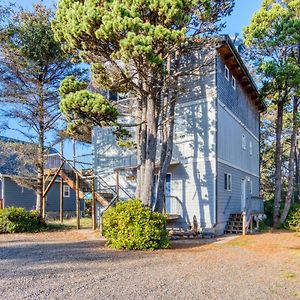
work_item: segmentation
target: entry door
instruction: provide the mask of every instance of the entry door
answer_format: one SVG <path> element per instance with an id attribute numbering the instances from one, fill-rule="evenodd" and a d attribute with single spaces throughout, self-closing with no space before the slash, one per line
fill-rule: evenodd
<path id="1" fill-rule="evenodd" d="M 246 179 L 242 179 L 241 182 L 241 209 L 243 212 L 246 206 Z"/>

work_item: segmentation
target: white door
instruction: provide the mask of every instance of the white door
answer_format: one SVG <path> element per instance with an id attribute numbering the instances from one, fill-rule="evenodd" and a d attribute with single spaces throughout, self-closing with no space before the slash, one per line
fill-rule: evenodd
<path id="1" fill-rule="evenodd" d="M 246 204 L 246 179 L 242 179 L 241 182 L 241 211 L 244 211 Z"/>

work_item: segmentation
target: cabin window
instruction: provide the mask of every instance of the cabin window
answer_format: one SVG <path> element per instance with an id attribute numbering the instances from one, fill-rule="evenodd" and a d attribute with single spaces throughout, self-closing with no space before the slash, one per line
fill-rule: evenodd
<path id="1" fill-rule="evenodd" d="M 231 174 L 227 173 L 225 173 L 224 176 L 224 189 L 228 191 L 231 191 L 232 183 L 232 178 Z"/>
<path id="2" fill-rule="evenodd" d="M 253 152 L 253 148 L 252 141 L 250 141 L 249 146 L 250 157 L 251 155 L 252 157 Z"/>
<path id="3" fill-rule="evenodd" d="M 242 135 L 242 149 L 245 150 L 246 150 L 246 137 L 243 133 Z"/>
<path id="4" fill-rule="evenodd" d="M 236 80 L 234 76 L 232 76 L 231 82 L 232 86 L 234 89 L 235 91 L 236 87 Z"/>
<path id="5" fill-rule="evenodd" d="M 229 82 L 229 70 L 227 66 L 225 66 L 225 77 Z"/>
<path id="6" fill-rule="evenodd" d="M 68 185 L 64 185 L 63 190 L 63 196 L 67 198 L 71 197 L 70 196 L 70 187 Z"/>

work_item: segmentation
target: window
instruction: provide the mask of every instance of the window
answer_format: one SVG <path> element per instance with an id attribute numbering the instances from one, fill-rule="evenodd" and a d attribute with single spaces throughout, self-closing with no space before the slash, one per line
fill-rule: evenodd
<path id="1" fill-rule="evenodd" d="M 253 152 L 253 148 L 252 141 L 250 141 L 249 144 L 249 148 L 250 156 L 252 156 Z"/>
<path id="2" fill-rule="evenodd" d="M 250 194 L 253 194 L 253 183 L 251 179 L 250 182 Z"/>
<path id="3" fill-rule="evenodd" d="M 244 134 L 242 134 L 242 149 L 245 150 L 246 150 L 246 138 Z"/>
<path id="4" fill-rule="evenodd" d="M 225 173 L 224 176 L 224 189 L 228 191 L 231 191 L 232 183 L 232 179 L 231 174 Z"/>
<path id="5" fill-rule="evenodd" d="M 229 82 L 229 70 L 227 66 L 225 66 L 225 77 Z"/>
<path id="6" fill-rule="evenodd" d="M 231 83 L 233 88 L 236 89 L 236 81 L 235 77 L 232 76 Z"/>
<path id="7" fill-rule="evenodd" d="M 69 198 L 70 196 L 70 187 L 68 185 L 64 185 L 63 190 L 63 196 Z"/>

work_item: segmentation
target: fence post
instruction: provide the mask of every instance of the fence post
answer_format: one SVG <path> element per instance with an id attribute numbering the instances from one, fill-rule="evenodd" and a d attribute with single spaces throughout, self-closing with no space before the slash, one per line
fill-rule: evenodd
<path id="1" fill-rule="evenodd" d="M 95 179 L 93 176 L 92 181 L 92 229 L 95 230 L 96 230 L 96 207 L 95 190 Z"/>
<path id="2" fill-rule="evenodd" d="M 246 214 L 245 210 L 242 214 L 243 228 L 242 233 L 244 237 L 246 234 Z"/>
<path id="3" fill-rule="evenodd" d="M 77 224 L 77 229 L 80 229 L 80 207 L 79 190 L 79 177 L 77 173 L 76 174 L 76 208 Z"/>

